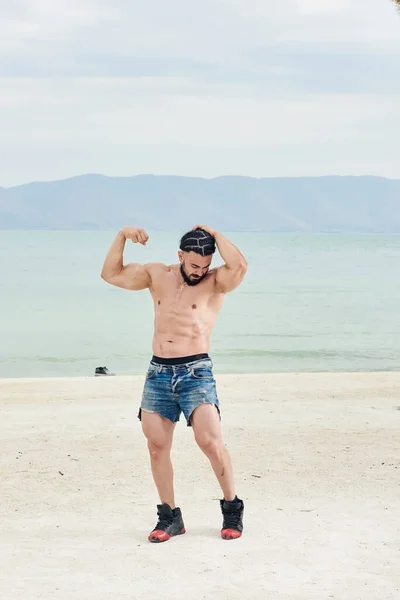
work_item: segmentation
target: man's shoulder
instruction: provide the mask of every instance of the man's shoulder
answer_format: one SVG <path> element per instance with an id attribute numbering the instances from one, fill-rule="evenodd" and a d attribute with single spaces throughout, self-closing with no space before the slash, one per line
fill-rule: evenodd
<path id="1" fill-rule="evenodd" d="M 217 291 L 217 287 L 216 285 L 218 269 L 220 267 L 214 267 L 208 271 L 207 275 L 204 280 L 205 287 L 210 295 L 214 296 Z"/>
<path id="2" fill-rule="evenodd" d="M 217 275 L 220 267 L 214 267 L 208 271 L 207 276 L 208 281 L 212 282 L 214 285 L 216 282 Z"/>
<path id="3" fill-rule="evenodd" d="M 152 293 L 156 291 L 160 294 L 160 290 L 165 290 L 170 286 L 171 282 L 170 275 L 173 270 L 173 266 L 158 262 L 151 263 L 147 263 L 144 265 L 149 275 L 150 279 L 150 284 L 149 288 Z"/>
<path id="4" fill-rule="evenodd" d="M 149 262 L 144 264 L 144 266 L 146 269 L 150 274 L 155 273 L 159 274 L 159 273 L 163 272 L 167 272 L 170 268 L 169 266 L 163 263 L 157 262 Z"/>
<path id="5" fill-rule="evenodd" d="M 154 285 L 159 280 L 164 281 L 164 276 L 169 275 L 173 270 L 173 265 L 168 265 L 164 263 L 156 262 L 149 262 L 144 265 Z"/>

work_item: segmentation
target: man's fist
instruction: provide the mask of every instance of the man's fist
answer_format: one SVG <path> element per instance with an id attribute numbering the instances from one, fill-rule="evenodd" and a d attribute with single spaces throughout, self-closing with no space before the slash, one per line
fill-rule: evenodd
<path id="1" fill-rule="evenodd" d="M 147 233 L 144 229 L 136 227 L 128 227 L 123 227 L 122 232 L 126 239 L 131 239 L 133 243 L 139 243 L 145 246 L 147 242 L 149 238 Z"/>

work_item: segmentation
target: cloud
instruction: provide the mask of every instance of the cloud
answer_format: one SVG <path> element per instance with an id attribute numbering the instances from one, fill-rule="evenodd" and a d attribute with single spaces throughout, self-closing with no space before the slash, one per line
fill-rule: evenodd
<path id="1" fill-rule="evenodd" d="M 398 21 L 388 1 L 383 6 L 373 0 L 346 2 L 325 3 L 312 0 L 282 0 L 278 3 L 268 0 L 232 0 L 225 2 L 171 0 L 166 3 L 161 0 L 149 0 L 145 3 L 123 0 L 118 2 L 89 0 L 83 4 L 77 0 L 38 0 L 34 3 L 30 1 L 15 3 L 15 9 L 9 8 L 0 23 L 0 73 L 4 76 L 29 76 L 48 77 L 81 76 L 134 77 L 144 75 L 178 74 L 202 77 L 227 70 L 233 72 L 238 68 L 239 73 L 252 66 L 253 57 L 259 53 L 267 60 L 266 73 L 271 62 L 276 67 L 300 55 L 322 54 L 331 57 L 335 55 L 377 53 L 400 50 Z"/>
<path id="2" fill-rule="evenodd" d="M 391 2 L 362 1 L 326 3 L 315 0 L 191 0 L 149 1 L 73 0 L 16 0 L 12 3 L 0 1 L 0 186 L 35 179 L 50 179 L 91 171 L 128 175 L 138 172 L 169 172 L 210 176 L 225 173 L 275 175 L 371 172 L 393 176 L 399 175 L 393 160 L 400 91 L 400 21 Z"/>

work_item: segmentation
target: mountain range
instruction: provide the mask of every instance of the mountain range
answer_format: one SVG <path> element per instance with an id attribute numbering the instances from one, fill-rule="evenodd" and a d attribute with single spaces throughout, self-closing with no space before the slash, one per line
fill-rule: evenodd
<path id="1" fill-rule="evenodd" d="M 172 176 L 139 175 L 131 177 L 111 177 L 89 174 L 58 181 L 30 183 L 9 188 L 0 188 L 0 229 L 61 229 L 73 230 L 118 229 L 125 225 L 135 225 L 154 230 L 171 231 L 187 227 L 187 223 L 205 223 L 224 231 L 308 232 L 389 233 L 400 233 L 400 180 L 369 176 L 336 176 L 289 178 L 258 178 L 235 176 L 223 176 L 212 179 Z"/>

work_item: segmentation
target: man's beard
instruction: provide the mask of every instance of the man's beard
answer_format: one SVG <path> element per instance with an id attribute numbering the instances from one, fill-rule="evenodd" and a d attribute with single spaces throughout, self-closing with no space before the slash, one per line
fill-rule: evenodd
<path id="1" fill-rule="evenodd" d="M 186 284 L 190 286 L 194 286 L 201 282 L 204 277 L 206 277 L 207 273 L 195 279 L 191 279 L 189 278 L 184 270 L 183 264 L 180 265 L 180 270 L 182 277 Z"/>

